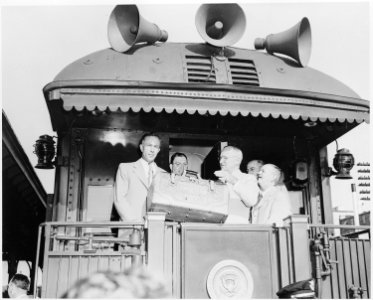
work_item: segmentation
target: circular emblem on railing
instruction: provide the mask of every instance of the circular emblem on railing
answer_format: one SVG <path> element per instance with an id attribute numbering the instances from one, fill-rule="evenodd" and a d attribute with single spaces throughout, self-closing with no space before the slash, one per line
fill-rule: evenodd
<path id="1" fill-rule="evenodd" d="M 208 275 L 207 282 L 207 290 L 210 298 L 216 299 L 231 298 L 251 298 L 253 291 L 253 279 L 251 274 L 247 267 L 238 261 L 234 260 L 223 260 L 216 264 L 210 271 Z"/>

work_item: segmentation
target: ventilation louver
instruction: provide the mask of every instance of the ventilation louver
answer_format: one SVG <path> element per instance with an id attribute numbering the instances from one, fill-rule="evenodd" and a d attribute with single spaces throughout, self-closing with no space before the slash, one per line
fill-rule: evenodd
<path id="1" fill-rule="evenodd" d="M 188 77 L 188 82 L 198 82 L 211 83 L 215 83 L 216 81 L 215 71 L 210 57 L 192 56 L 186 56 L 187 69 Z"/>
<path id="2" fill-rule="evenodd" d="M 231 72 L 232 84 L 237 85 L 239 84 L 242 85 L 259 86 L 259 81 L 256 69 L 253 61 L 249 60 L 239 59 L 229 59 L 229 63 Z"/>

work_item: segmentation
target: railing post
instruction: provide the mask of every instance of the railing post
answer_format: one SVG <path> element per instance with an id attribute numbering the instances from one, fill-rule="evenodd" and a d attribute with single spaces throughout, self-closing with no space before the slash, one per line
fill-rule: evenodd
<path id="1" fill-rule="evenodd" d="M 147 230 L 148 234 L 147 239 L 147 267 L 150 272 L 158 274 L 163 276 L 164 268 L 164 247 L 165 225 L 165 217 L 166 213 L 158 212 L 148 212 L 147 217 Z"/>
<path id="2" fill-rule="evenodd" d="M 305 215 L 292 215 L 284 220 L 290 225 L 291 233 L 291 242 L 293 263 L 294 273 L 294 280 L 295 282 L 308 279 L 312 277 L 311 263 L 310 248 L 308 232 L 308 224 L 307 219 L 309 218 Z"/>

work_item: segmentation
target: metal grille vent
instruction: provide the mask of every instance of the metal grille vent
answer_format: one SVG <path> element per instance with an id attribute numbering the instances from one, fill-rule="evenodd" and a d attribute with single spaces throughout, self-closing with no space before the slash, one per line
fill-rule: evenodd
<path id="1" fill-rule="evenodd" d="M 251 60 L 237 59 L 229 59 L 229 63 L 231 72 L 232 83 L 235 84 L 255 86 L 259 86 L 259 81 L 256 69 L 253 61 Z"/>
<path id="2" fill-rule="evenodd" d="M 215 83 L 216 81 L 215 71 L 210 57 L 192 56 L 186 56 L 187 69 L 188 77 L 188 82 L 202 82 L 207 83 L 205 82 Z"/>

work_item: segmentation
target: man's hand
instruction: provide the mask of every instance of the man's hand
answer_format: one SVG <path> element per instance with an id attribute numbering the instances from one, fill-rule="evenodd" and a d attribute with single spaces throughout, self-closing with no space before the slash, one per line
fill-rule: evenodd
<path id="1" fill-rule="evenodd" d="M 222 181 L 224 183 L 229 183 L 233 185 L 239 180 L 227 171 L 219 170 L 221 171 L 216 171 L 215 170 L 214 175 L 218 177 L 220 181 Z"/>

